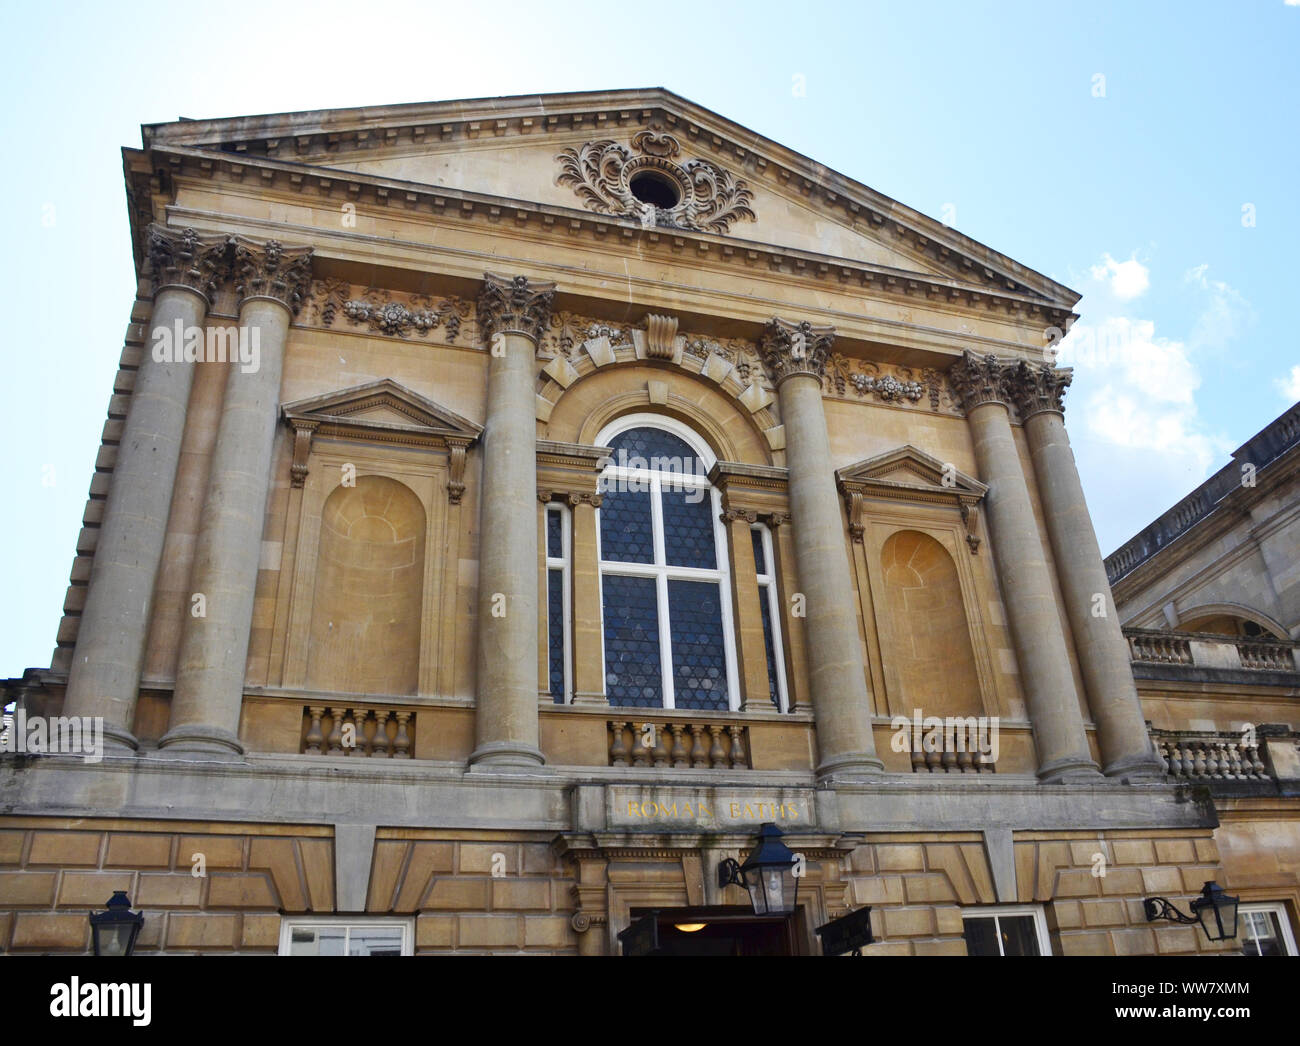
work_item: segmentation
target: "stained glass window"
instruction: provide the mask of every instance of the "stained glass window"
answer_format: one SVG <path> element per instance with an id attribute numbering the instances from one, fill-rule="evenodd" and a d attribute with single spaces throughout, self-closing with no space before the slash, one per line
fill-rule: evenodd
<path id="1" fill-rule="evenodd" d="M 556 703 L 563 703 L 565 698 L 565 682 L 564 633 L 565 617 L 563 607 L 564 576 L 561 569 L 547 569 L 548 649 L 549 692 Z"/>
<path id="2" fill-rule="evenodd" d="M 626 428 L 601 441 L 615 451 L 599 482 L 603 498 L 599 514 L 606 690 L 610 705 L 725 710 L 737 702 L 727 557 L 723 546 L 717 493 L 707 480 L 706 455 L 665 422 L 663 426 L 644 424 Z"/>

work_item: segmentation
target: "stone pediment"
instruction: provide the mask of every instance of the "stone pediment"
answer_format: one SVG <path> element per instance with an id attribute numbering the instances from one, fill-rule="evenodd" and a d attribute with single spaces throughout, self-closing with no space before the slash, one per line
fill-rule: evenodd
<path id="1" fill-rule="evenodd" d="M 423 436 L 427 442 L 442 442 L 450 439 L 470 443 L 481 434 L 481 427 L 390 379 L 381 380 L 282 405 L 283 416 L 296 428 L 311 422 L 323 434 L 376 438 L 384 433 L 416 439 Z"/>
<path id="2" fill-rule="evenodd" d="M 966 539 L 972 553 L 976 554 L 980 541 L 977 535 L 978 504 L 988 489 L 987 485 L 911 445 L 905 445 L 896 449 L 841 469 L 836 472 L 837 484 L 849 513 L 850 529 L 855 541 L 862 542 L 866 501 L 870 499 L 913 501 L 946 504 L 958 510 L 966 526 Z"/>
<path id="3" fill-rule="evenodd" d="M 301 488 L 308 473 L 309 456 L 314 436 L 437 449 L 448 454 L 448 497 L 453 504 L 459 504 L 464 488 L 464 472 L 467 448 L 482 433 L 482 427 L 390 379 L 381 380 L 284 404 L 281 413 L 294 432 L 291 484 Z"/>
<path id="4" fill-rule="evenodd" d="M 662 88 L 370 107 L 150 125 L 144 128 L 145 147 L 177 170 L 190 166 L 243 179 L 258 173 L 268 184 L 286 179 L 297 192 L 347 193 L 347 198 L 439 213 L 438 189 L 450 195 L 444 202 L 463 212 L 467 195 L 516 218 L 542 207 L 571 212 L 661 232 L 723 237 L 779 254 L 783 250 L 879 269 L 891 288 L 911 275 L 1069 309 L 1079 298 L 1073 291 L 896 201 Z M 669 197 L 656 206 L 631 193 L 637 177 L 668 187 Z"/>

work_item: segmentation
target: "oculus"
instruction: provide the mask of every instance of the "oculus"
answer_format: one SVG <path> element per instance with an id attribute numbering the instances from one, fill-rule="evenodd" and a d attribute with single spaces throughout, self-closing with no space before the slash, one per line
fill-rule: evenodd
<path id="1" fill-rule="evenodd" d="M 644 130 L 633 137 L 630 148 L 607 138 L 565 150 L 556 157 L 562 167 L 556 183 L 571 186 L 588 209 L 598 213 L 635 218 L 645 227 L 677 228 L 726 234 L 734 221 L 755 219 L 752 190 L 729 172 L 703 159 L 681 159 L 681 146 L 675 137 L 662 131 Z"/>

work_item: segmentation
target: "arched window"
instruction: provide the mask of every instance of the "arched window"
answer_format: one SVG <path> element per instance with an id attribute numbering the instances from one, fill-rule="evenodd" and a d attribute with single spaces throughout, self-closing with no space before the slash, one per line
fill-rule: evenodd
<path id="1" fill-rule="evenodd" d="M 602 607 L 605 690 L 611 705 L 725 711 L 739 706 L 727 557 L 718 494 L 706 477 L 715 459 L 705 443 L 686 426 L 656 415 L 636 415 L 619 419 L 597 435 L 597 444 L 613 447 L 613 458 L 601 474 L 598 537 Z"/>

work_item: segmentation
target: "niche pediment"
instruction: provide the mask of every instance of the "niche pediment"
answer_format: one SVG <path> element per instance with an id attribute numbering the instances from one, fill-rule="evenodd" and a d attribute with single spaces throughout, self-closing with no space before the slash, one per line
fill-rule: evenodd
<path id="1" fill-rule="evenodd" d="M 967 529 L 966 539 L 973 555 L 977 552 L 980 540 L 976 533 L 979 503 L 988 489 L 987 485 L 911 445 L 904 446 L 836 471 L 837 485 L 843 497 L 849 514 L 851 532 L 855 543 L 863 541 L 865 502 L 870 499 L 948 504 L 960 512 Z"/>
<path id="2" fill-rule="evenodd" d="M 295 433 L 292 486 L 301 487 L 308 473 L 308 460 L 312 439 L 317 434 L 325 437 L 366 442 L 443 449 L 449 454 L 450 475 L 448 491 L 452 503 L 458 503 L 464 488 L 463 477 L 466 448 L 482 434 L 482 427 L 391 379 L 380 380 L 281 405 L 282 415 Z"/>

